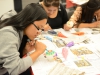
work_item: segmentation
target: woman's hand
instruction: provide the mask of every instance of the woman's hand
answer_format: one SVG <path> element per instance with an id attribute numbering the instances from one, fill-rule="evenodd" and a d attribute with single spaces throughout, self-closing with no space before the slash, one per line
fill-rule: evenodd
<path id="1" fill-rule="evenodd" d="M 23 51 L 23 55 L 27 54 L 28 53 L 33 50 L 34 50 L 34 45 L 35 41 L 30 41 L 28 42 L 27 42 L 25 47 Z"/>
<path id="2" fill-rule="evenodd" d="M 52 29 L 49 24 L 46 24 L 44 27 L 44 31 L 52 30 Z"/>
<path id="3" fill-rule="evenodd" d="M 34 46 L 35 48 L 35 52 L 38 52 L 40 54 L 44 53 L 44 52 L 46 49 L 46 45 L 41 42 L 37 41 L 36 41 Z"/>
<path id="4" fill-rule="evenodd" d="M 64 24 L 64 30 L 68 31 L 69 29 L 70 31 L 71 27 L 68 27 L 67 24 Z"/>
<path id="5" fill-rule="evenodd" d="M 46 49 L 46 45 L 41 42 L 37 41 L 36 41 L 34 45 L 35 51 L 34 52 L 30 54 L 31 59 L 32 57 L 33 63 L 43 52 L 44 54 L 44 52 Z"/>

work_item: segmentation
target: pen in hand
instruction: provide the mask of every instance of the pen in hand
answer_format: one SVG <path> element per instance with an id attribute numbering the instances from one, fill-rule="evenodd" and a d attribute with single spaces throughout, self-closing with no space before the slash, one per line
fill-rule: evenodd
<path id="1" fill-rule="evenodd" d="M 28 55 L 32 54 L 35 50 L 35 47 L 34 47 L 36 43 L 37 40 L 32 41 L 29 39 L 27 39 L 27 43 L 28 43 L 27 47 L 28 51 L 27 49 L 27 55 Z"/>
<path id="2" fill-rule="evenodd" d="M 27 39 L 27 41 L 30 45 L 34 46 L 37 40 L 38 39 L 34 39 L 34 41 L 32 41 L 29 39 Z"/>

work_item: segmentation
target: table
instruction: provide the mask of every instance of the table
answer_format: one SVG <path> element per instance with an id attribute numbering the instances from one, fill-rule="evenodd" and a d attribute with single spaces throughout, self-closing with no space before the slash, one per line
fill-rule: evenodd
<path id="1" fill-rule="evenodd" d="M 56 29 L 53 31 L 60 32 L 68 38 L 64 38 L 60 37 L 60 39 L 64 40 L 67 44 L 68 43 L 72 41 L 74 42 L 74 46 L 68 47 L 66 47 L 66 45 L 62 47 L 57 47 L 57 45 L 53 42 L 50 41 L 52 40 L 46 40 L 48 39 L 39 40 L 42 42 L 45 44 L 46 44 L 48 50 L 52 50 L 56 51 L 58 56 L 62 61 L 64 65 L 73 69 L 75 69 L 79 70 L 86 73 L 84 74 L 87 75 L 100 75 L 100 49 L 99 45 L 100 41 L 100 29 L 98 28 L 91 28 L 93 29 L 87 28 L 79 28 L 81 29 L 74 28 L 69 31 L 64 31 L 61 27 L 60 29 Z M 50 75 L 48 74 L 57 63 L 56 61 L 52 61 L 52 62 L 47 60 L 46 57 L 45 59 L 43 54 L 41 55 L 40 55 L 38 59 L 36 61 L 32 66 L 32 69 L 34 73 L 34 75 Z M 62 50 L 63 48 L 67 48 L 68 51 L 67 58 L 65 59 L 62 54 Z M 46 32 L 43 32 L 40 36 L 44 37 L 46 36 L 53 37 L 53 41 L 54 40 L 57 38 L 53 36 L 55 35 L 51 35 Z M 73 33 L 77 33 L 78 32 L 84 32 L 84 35 L 79 35 L 81 36 L 77 35 L 73 34 Z M 59 75 L 61 74 L 56 74 Z M 68 75 L 70 75 L 69 73 Z"/>

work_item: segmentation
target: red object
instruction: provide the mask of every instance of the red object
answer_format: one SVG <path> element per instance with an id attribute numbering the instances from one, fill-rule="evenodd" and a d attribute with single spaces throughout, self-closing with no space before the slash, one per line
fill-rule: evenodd
<path id="1" fill-rule="evenodd" d="M 60 37 L 67 38 L 67 37 L 60 32 L 59 31 L 57 35 Z"/>
<path id="2" fill-rule="evenodd" d="M 75 6 L 77 5 L 73 3 L 69 0 L 66 0 L 66 8 L 70 8 L 74 6 Z"/>
<path id="3" fill-rule="evenodd" d="M 72 34 L 80 36 L 85 34 L 83 33 L 85 32 L 75 32 L 77 33 L 72 33 Z"/>

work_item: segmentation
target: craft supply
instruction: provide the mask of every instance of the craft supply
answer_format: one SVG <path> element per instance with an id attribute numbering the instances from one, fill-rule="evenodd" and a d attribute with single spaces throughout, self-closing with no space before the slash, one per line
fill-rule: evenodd
<path id="1" fill-rule="evenodd" d="M 57 32 L 53 30 L 49 30 L 48 33 L 49 34 L 53 35 L 57 35 Z"/>
<path id="2" fill-rule="evenodd" d="M 46 51 L 45 55 L 48 60 L 49 61 L 53 61 L 57 59 L 57 53 L 55 51 L 51 50 L 46 50 Z"/>
<path id="3" fill-rule="evenodd" d="M 85 34 L 83 33 L 85 32 L 75 32 L 77 33 L 72 33 L 72 34 L 80 36 Z"/>
<path id="4" fill-rule="evenodd" d="M 68 53 L 68 52 L 67 48 L 63 48 L 62 50 L 62 54 L 65 59 L 67 59 Z"/>
<path id="5" fill-rule="evenodd" d="M 58 32 L 57 36 L 58 34 L 58 36 L 63 38 L 67 38 L 65 35 L 60 32 Z"/>
<path id="6" fill-rule="evenodd" d="M 72 42 L 74 41 L 70 42 L 65 46 L 69 47 L 74 46 L 74 42 Z"/>
<path id="7" fill-rule="evenodd" d="M 59 40 L 55 40 L 62 46 L 65 46 L 65 44 L 63 40 L 61 39 L 57 39 Z"/>
<path id="8" fill-rule="evenodd" d="M 44 36 L 47 40 L 52 41 L 52 37 L 48 36 Z"/>

